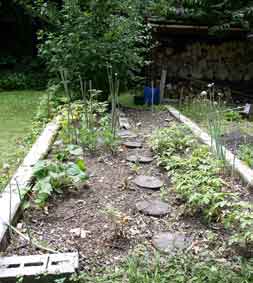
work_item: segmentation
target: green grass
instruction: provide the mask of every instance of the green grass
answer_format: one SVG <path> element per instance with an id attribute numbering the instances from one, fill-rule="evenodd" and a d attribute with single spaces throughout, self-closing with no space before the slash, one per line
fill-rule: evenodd
<path id="1" fill-rule="evenodd" d="M 37 112 L 40 100 L 43 95 L 43 92 L 35 91 L 14 91 L 10 92 L 0 92 L 0 172 L 3 165 L 7 163 L 11 165 L 12 172 L 18 164 L 20 160 L 17 160 L 23 158 L 24 148 L 23 141 L 25 137 L 29 135 L 29 133 L 32 129 L 31 127 L 31 123 Z M 1 179 L 0 181 L 0 190 L 1 188 Z"/>
<path id="2" fill-rule="evenodd" d="M 110 270 L 106 271 L 101 275 L 89 275 L 86 273 L 82 273 L 78 276 L 74 276 L 70 282 L 83 283 L 154 283 L 225 283 L 237 283 L 241 282 L 248 283 L 252 283 L 253 269 L 252 262 L 244 263 L 238 261 L 234 269 L 228 262 L 223 264 L 216 262 L 215 259 L 206 259 L 195 257 L 191 255 L 179 254 L 175 256 L 165 256 L 157 254 L 152 257 L 148 254 L 129 257 L 125 263 Z"/>

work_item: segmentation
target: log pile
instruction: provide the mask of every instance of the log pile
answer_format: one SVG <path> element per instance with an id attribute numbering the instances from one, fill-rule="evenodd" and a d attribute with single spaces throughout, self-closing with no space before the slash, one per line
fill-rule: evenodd
<path id="1" fill-rule="evenodd" d="M 175 47 L 177 44 L 173 44 L 174 47 L 167 46 L 157 48 L 154 54 L 154 59 L 157 71 L 156 73 L 160 73 L 163 68 L 167 66 L 168 78 L 187 79 L 193 78 L 192 79 L 212 81 L 219 80 L 217 81 L 238 82 L 248 82 L 253 81 L 253 58 L 250 54 L 249 50 L 250 46 L 249 43 L 240 41 L 230 41 L 218 44 L 210 44 L 203 42 L 188 43 L 182 49 L 182 46 Z"/>

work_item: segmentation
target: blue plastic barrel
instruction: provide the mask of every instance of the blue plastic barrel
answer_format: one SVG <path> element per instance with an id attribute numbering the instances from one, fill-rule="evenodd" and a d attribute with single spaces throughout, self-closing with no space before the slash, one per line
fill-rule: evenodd
<path id="1" fill-rule="evenodd" d="M 152 105 L 152 88 L 150 87 L 144 87 L 144 98 L 145 104 Z M 158 105 L 160 101 L 160 89 L 158 88 L 153 88 L 153 104 L 154 104 Z"/>

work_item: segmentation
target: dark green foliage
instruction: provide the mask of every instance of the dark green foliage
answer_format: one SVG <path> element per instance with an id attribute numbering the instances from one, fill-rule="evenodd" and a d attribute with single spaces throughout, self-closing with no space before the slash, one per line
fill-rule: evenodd
<path id="1" fill-rule="evenodd" d="M 221 1 L 217 0 L 184 0 L 180 1 L 176 0 L 152 0 L 150 6 L 151 13 L 160 16 L 164 16 L 170 19 L 178 20 L 182 20 L 185 22 L 197 23 L 202 24 L 208 24 L 212 27 L 213 31 L 219 31 L 228 29 L 231 25 L 235 25 L 240 26 L 246 29 L 249 29 L 252 23 L 253 15 L 253 5 L 251 0 L 240 1 L 226 0 Z"/>
<path id="2" fill-rule="evenodd" d="M 4 72 L 0 73 L 0 91 L 21 90 L 26 90 L 30 89 L 37 90 L 42 90 L 46 89 L 47 85 L 47 81 L 48 79 L 46 75 L 42 73 L 38 73 L 10 72 Z"/>
<path id="3" fill-rule="evenodd" d="M 108 85 L 106 72 L 108 65 L 112 66 L 113 70 L 118 73 L 120 81 L 126 81 L 131 75 L 131 70 L 140 68 L 144 63 L 143 56 L 149 39 L 145 35 L 145 28 L 139 15 L 135 0 L 124 2 L 118 0 L 110 1 L 98 1 L 90 0 L 80 4 L 76 1 L 65 1 L 63 6 L 60 10 L 57 18 L 59 22 L 54 31 L 47 31 L 41 32 L 40 37 L 42 43 L 40 47 L 40 56 L 46 61 L 49 71 L 55 74 L 62 68 L 68 70 L 69 78 L 73 83 L 79 86 L 79 74 L 87 81 L 92 79 L 97 88 L 104 89 L 108 89 Z"/>

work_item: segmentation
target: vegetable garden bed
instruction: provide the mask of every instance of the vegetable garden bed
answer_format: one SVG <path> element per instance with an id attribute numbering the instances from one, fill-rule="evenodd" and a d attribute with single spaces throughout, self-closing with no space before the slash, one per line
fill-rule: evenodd
<path id="1" fill-rule="evenodd" d="M 106 146 L 105 135 L 100 136 L 95 147 L 82 151 L 80 147 L 67 142 L 65 121 L 62 122 L 63 127 L 46 160 L 35 168 L 37 181 L 33 190 L 28 195 L 31 200 L 16 228 L 23 234 L 28 234 L 45 248 L 60 252 L 79 252 L 81 271 L 85 271 L 84 279 L 78 282 L 99 282 L 102 273 L 101 268 L 120 268 L 131 253 L 141 255 L 146 253 L 151 254 L 155 251 L 153 238 L 161 232 L 185 235 L 190 242 L 186 253 L 203 262 L 213 260 L 231 265 L 236 264 L 238 254 L 246 257 L 251 256 L 251 234 L 246 233 L 252 228 L 252 212 L 248 201 L 252 196 L 250 191 L 245 190 L 239 179 L 228 174 L 220 165 L 212 154 L 192 136 L 190 132 L 170 117 L 167 111 L 159 111 L 152 114 L 149 110 L 126 110 L 125 114 L 131 125 L 131 132 L 135 134 L 130 138 L 125 137 L 113 147 Z M 13 235 L 4 255 L 30 255 L 44 252 L 22 238 Z M 163 200 L 168 206 L 169 213 L 160 217 L 151 216 L 138 210 L 136 206 L 141 200 Z M 135 184 L 135 177 L 140 175 L 153 176 L 165 183 L 161 189 L 153 190 L 141 188 Z M 127 157 L 134 154 L 157 157 L 152 163 L 129 162 Z M 56 185 L 56 190 L 46 198 L 41 194 L 40 183 L 50 189 Z M 125 140 L 142 143 L 142 148 L 130 149 L 123 145 Z M 70 182 L 69 176 L 78 177 L 79 183 Z M 81 128 L 80 121 L 73 123 L 77 129 Z M 103 114 L 97 113 L 97 119 L 103 119 Z M 81 167 L 88 179 L 82 178 Z M 107 282 L 119 282 L 114 279 Z M 79 118 L 78 111 L 74 116 Z M 245 203 L 245 207 L 238 205 Z M 230 212 L 234 209 L 235 214 Z"/>

